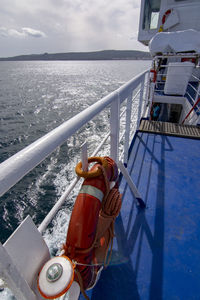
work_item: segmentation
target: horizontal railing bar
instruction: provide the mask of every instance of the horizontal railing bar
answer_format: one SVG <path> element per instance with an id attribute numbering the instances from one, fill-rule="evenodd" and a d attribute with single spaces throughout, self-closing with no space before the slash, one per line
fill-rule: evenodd
<path id="1" fill-rule="evenodd" d="M 197 114 L 197 113 L 193 114 L 190 114 L 190 115 L 187 119 L 188 122 L 191 122 L 191 120 L 194 125 L 195 121 L 196 123 L 199 117 Z M 195 118 L 195 119 L 194 120 L 194 118 Z"/>
<path id="2" fill-rule="evenodd" d="M 192 121 L 192 118 L 193 120 L 196 116 L 196 121 L 198 119 L 198 115 L 196 113 L 194 114 L 190 114 L 190 115 L 187 119 L 188 121 Z"/>
<path id="3" fill-rule="evenodd" d="M 53 130 L 30 145 L 0 164 L 0 197 L 11 188 L 15 184 L 29 172 L 40 163 L 48 156 L 59 146 L 64 143 L 67 139 L 75 133 L 84 125 L 107 107 L 114 101 L 120 100 L 120 104 L 127 98 L 131 91 L 137 87 L 140 83 L 145 75 L 148 71 L 147 70 L 138 75 L 118 89 L 89 107 L 61 125 Z"/>
<path id="4" fill-rule="evenodd" d="M 41 233 L 46 229 L 48 225 L 54 217 L 57 212 L 66 200 L 70 193 L 76 185 L 78 182 L 80 178 L 78 177 L 76 177 L 72 182 L 69 187 L 63 194 L 59 199 L 51 210 L 39 226 L 38 229 Z M 103 145 L 110 135 L 110 131 L 105 137 L 98 147 L 92 154 L 91 157 L 96 156 L 99 151 Z"/>
<path id="5" fill-rule="evenodd" d="M 123 108 L 125 109 L 121 112 L 120 117 L 120 118 L 125 114 L 126 110 L 126 108 Z"/>
<path id="6" fill-rule="evenodd" d="M 42 233 L 47 227 L 55 215 L 63 204 L 70 193 L 76 185 L 80 179 L 80 177 L 76 177 L 71 183 L 69 186 L 56 203 L 45 218 L 44 219 L 40 225 L 39 224 L 38 231 Z"/>
<path id="7" fill-rule="evenodd" d="M 133 137 L 136 132 L 136 129 L 132 129 L 131 133 L 130 134 L 130 139 L 132 142 Z"/>
<path id="8" fill-rule="evenodd" d="M 183 65 L 185 64 L 181 65 L 181 61 L 180 63 L 179 61 L 180 64 L 177 64 L 176 67 L 181 67 L 179 68 L 187 67 L 191 67 L 188 65 Z M 160 65 L 160 67 L 166 68 L 171 67 L 169 64 L 167 65 Z"/>
<path id="9" fill-rule="evenodd" d="M 192 77 L 197 80 L 200 81 L 200 78 L 199 78 L 192 74 Z"/>
<path id="10" fill-rule="evenodd" d="M 193 99 L 191 95 L 187 92 L 186 94 L 189 96 L 193 103 L 195 103 L 195 99 Z"/>
<path id="11" fill-rule="evenodd" d="M 124 149 L 119 157 L 119 161 L 122 161 L 123 159 L 124 153 Z"/>
<path id="12" fill-rule="evenodd" d="M 134 96 L 133 95 L 132 101 L 135 100 L 139 93 L 140 93 L 141 89 L 139 89 Z M 119 139 L 119 142 L 121 142 L 124 137 L 125 133 L 126 130 L 124 130 L 121 135 Z M 126 108 L 121 112 L 120 117 L 121 118 L 123 116 L 126 111 Z"/>
<path id="13" fill-rule="evenodd" d="M 181 54 L 169 54 L 157 55 L 156 58 L 161 58 L 165 57 L 163 58 L 170 57 L 181 57 L 186 58 L 184 57 L 190 58 L 194 58 L 199 57 L 199 54 L 189 54 L 185 53 L 183 54 L 179 53 Z"/>
<path id="14" fill-rule="evenodd" d="M 195 98 L 194 100 L 188 92 L 187 91 L 188 96 L 189 96 L 193 103 L 195 103 Z M 200 111 L 200 109 L 197 105 L 195 108 L 197 109 L 192 111 L 196 112 L 196 110 Z"/>
<path id="15" fill-rule="evenodd" d="M 132 99 L 132 101 L 135 100 L 135 99 L 138 95 L 141 90 L 141 88 L 134 96 Z M 121 113 L 120 116 L 120 118 L 124 115 L 126 111 L 126 106 Z"/>
<path id="16" fill-rule="evenodd" d="M 66 200 L 69 195 L 78 182 L 80 178 L 78 177 L 76 177 L 72 182 L 70 185 L 59 199 L 51 210 L 40 225 L 39 225 L 38 229 L 41 233 L 46 229 L 48 225 L 52 220 L 56 214 L 57 212 Z M 104 138 L 100 144 L 91 155 L 92 156 L 96 156 L 106 141 L 110 136 L 110 131 L 109 131 Z M 132 99 L 133 100 L 136 98 L 140 91 L 140 89 L 139 89 Z M 124 130 L 121 137 L 120 138 L 120 142 L 121 142 L 125 134 L 125 130 Z M 120 115 L 121 118 L 125 112 L 126 112 L 126 108 L 125 108 Z M 123 156 L 123 150 L 121 155 L 120 156 L 120 160 Z"/>
<path id="17" fill-rule="evenodd" d="M 138 95 L 140 93 L 141 89 L 139 89 L 134 96 L 133 95 L 132 101 L 135 100 L 135 99 Z"/>
<path id="18" fill-rule="evenodd" d="M 100 150 L 106 141 L 109 137 L 110 135 L 110 130 L 106 135 L 103 140 L 100 144 L 92 154 L 91 157 L 92 155 L 92 157 L 97 155 L 97 154 Z"/>
<path id="19" fill-rule="evenodd" d="M 193 110 L 196 114 L 200 112 L 200 109 L 197 105 Z"/>
<path id="20" fill-rule="evenodd" d="M 156 83 L 163 84 L 165 84 L 165 82 L 161 81 L 156 81 Z"/>
<path id="21" fill-rule="evenodd" d="M 122 139 L 123 139 L 125 134 L 125 130 L 124 129 L 119 139 L 119 143 L 121 143 Z"/>
<path id="22" fill-rule="evenodd" d="M 131 133 L 130 134 L 130 141 L 132 141 L 132 139 L 136 131 L 136 129 L 133 129 Z M 119 161 L 123 161 L 124 151 L 124 147 L 122 151 L 122 152 L 119 157 Z M 125 134 L 125 130 L 124 130 L 119 140 L 119 142 L 121 142 Z"/>
<path id="23" fill-rule="evenodd" d="M 45 230 L 56 214 L 57 212 L 66 200 L 72 190 L 76 185 L 78 182 L 80 178 L 78 177 L 74 179 L 69 187 L 63 194 L 59 199 L 51 210 L 40 225 L 39 225 L 38 229 L 41 233 Z M 92 157 L 97 155 L 97 154 L 100 150 L 110 135 L 110 130 L 106 135 L 103 140 L 100 144 L 91 155 Z M 119 142 L 121 142 L 125 134 L 125 130 L 124 130 L 121 137 L 120 138 Z M 126 109 L 123 109 L 125 110 L 121 113 L 120 117 L 125 113 Z M 140 91 L 141 90 L 139 90 L 134 97 L 135 99 L 136 97 Z M 120 159 L 122 159 L 123 155 L 123 150 L 121 156 L 120 154 Z"/>
<path id="24" fill-rule="evenodd" d="M 200 112 L 200 107 L 198 106 L 194 107 L 196 108 L 195 112 L 198 112 L 196 111 Z"/>
<path id="25" fill-rule="evenodd" d="M 188 83 L 189 87 L 190 85 L 194 91 L 199 94 L 198 90 L 190 83 Z"/>
<path id="26" fill-rule="evenodd" d="M 140 88 L 132 98 L 132 104 L 133 102 L 137 97 L 141 90 Z"/>

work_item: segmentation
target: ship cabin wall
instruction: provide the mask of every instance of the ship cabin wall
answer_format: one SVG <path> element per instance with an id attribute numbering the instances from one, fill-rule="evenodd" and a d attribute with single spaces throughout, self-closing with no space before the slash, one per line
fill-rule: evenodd
<path id="1" fill-rule="evenodd" d="M 200 31 L 199 13 L 200 11 L 200 0 L 141 0 L 141 5 L 139 27 L 138 40 L 145 45 L 147 45 L 153 36 L 160 30 L 167 32 L 179 31 L 189 29 L 194 29 Z M 163 25 L 163 15 L 165 21 Z M 166 14 L 170 9 L 172 11 Z"/>

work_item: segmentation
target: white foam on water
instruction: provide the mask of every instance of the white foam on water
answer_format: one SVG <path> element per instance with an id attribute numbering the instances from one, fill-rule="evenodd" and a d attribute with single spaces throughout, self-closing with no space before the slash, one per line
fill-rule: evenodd
<path id="1" fill-rule="evenodd" d="M 3 288 L 5 289 L 1 292 L 0 293 L 0 299 L 3 300 L 16 300 L 16 299 L 13 294 L 8 288 Z"/>
<path id="2" fill-rule="evenodd" d="M 52 256 L 60 255 L 60 254 L 62 250 L 62 246 L 65 242 L 66 238 L 71 214 L 71 210 L 67 208 L 62 208 L 58 213 L 53 221 L 53 227 L 49 229 L 49 227 L 44 233 L 43 237 L 49 249 Z"/>

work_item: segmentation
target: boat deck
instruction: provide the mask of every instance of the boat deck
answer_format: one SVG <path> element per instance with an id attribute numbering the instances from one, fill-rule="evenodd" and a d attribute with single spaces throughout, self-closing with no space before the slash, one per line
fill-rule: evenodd
<path id="1" fill-rule="evenodd" d="M 165 122 L 146 120 L 142 120 L 140 126 L 139 130 L 144 132 L 155 133 L 160 133 L 160 134 L 176 136 L 191 138 L 196 138 L 200 139 L 200 127 L 187 125 L 182 125 L 174 123 Z"/>
<path id="2" fill-rule="evenodd" d="M 123 203 L 121 212 L 117 219 L 115 228 L 116 234 L 112 256 L 112 261 L 110 266 L 102 272 L 101 278 L 94 289 L 88 292 L 90 299 L 101 300 L 113 299 L 117 300 L 142 299 L 160 300 L 166 299 L 200 299 L 200 261 L 199 257 L 200 249 L 200 206 L 199 179 L 200 161 L 199 157 L 200 149 L 200 143 L 198 139 L 193 139 L 138 131 L 133 143 L 128 164 L 128 169 L 134 182 L 147 206 L 146 210 L 138 210 L 134 204 L 133 197 L 124 179 L 121 180 L 120 191 L 123 195 Z"/>

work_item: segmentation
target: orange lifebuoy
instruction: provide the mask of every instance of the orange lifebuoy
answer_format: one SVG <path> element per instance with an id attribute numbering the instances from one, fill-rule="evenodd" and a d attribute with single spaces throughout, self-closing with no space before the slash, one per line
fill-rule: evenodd
<path id="1" fill-rule="evenodd" d="M 80 275 L 82 279 L 83 290 L 87 289 L 93 285 L 95 275 L 100 267 L 91 264 L 95 261 L 95 251 L 94 246 L 96 235 L 100 212 L 102 205 L 102 201 L 107 192 L 107 188 L 104 176 L 106 176 L 109 182 L 118 180 L 118 170 L 117 166 L 113 160 L 107 157 L 104 157 L 107 166 L 104 170 L 104 174 L 100 174 L 94 178 L 85 178 L 75 202 L 70 221 L 65 245 L 64 244 L 65 255 L 77 263 L 75 273 L 75 279 L 78 283 Z M 98 163 L 93 166 L 89 172 L 95 171 L 102 164 Z"/>
<path id="2" fill-rule="evenodd" d="M 166 18 L 171 14 L 172 10 L 173 9 L 168 9 L 170 10 L 167 10 L 164 14 L 162 18 L 162 23 L 159 29 L 159 32 L 162 32 L 163 30 L 163 26 L 166 21 Z"/>
<path id="3" fill-rule="evenodd" d="M 92 170 L 88 171 L 83 171 L 82 168 L 82 162 L 79 162 L 76 167 L 75 169 L 76 173 L 79 177 L 88 178 L 93 178 L 98 176 L 101 175 L 102 172 L 100 168 L 98 168 L 98 166 Z M 94 162 L 98 162 L 99 163 L 105 168 L 107 168 L 107 160 L 103 157 L 92 157 L 88 158 L 88 163 Z"/>
<path id="4" fill-rule="evenodd" d="M 167 16 L 169 16 L 171 14 L 172 10 L 173 9 L 168 9 L 170 10 L 167 10 L 164 14 L 162 18 L 162 24 L 163 26 L 166 21 Z"/>

